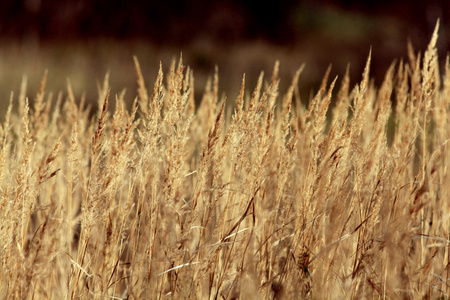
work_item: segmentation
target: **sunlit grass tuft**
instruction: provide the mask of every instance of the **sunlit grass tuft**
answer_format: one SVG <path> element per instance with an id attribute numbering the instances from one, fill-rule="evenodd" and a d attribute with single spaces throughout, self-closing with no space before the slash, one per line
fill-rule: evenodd
<path id="1" fill-rule="evenodd" d="M 108 75 L 98 87 L 98 113 L 91 114 L 83 99 L 76 99 L 69 80 L 66 94 L 46 93 L 46 71 L 34 101 L 30 101 L 25 77 L 18 97 L 13 95 L 0 131 L 0 296 L 9 299 L 151 299 L 159 298 L 240 299 L 438 298 L 449 296 L 449 236 L 448 173 L 450 122 L 447 116 L 450 98 L 450 65 L 448 57 L 444 69 L 440 71 L 436 49 L 437 28 L 424 55 L 417 54 L 410 46 L 409 60 L 392 64 L 379 88 L 370 79 L 371 53 L 360 82 L 351 89 L 348 71 L 343 78 L 330 78 L 330 69 L 326 72 L 319 90 L 306 107 L 297 94 L 303 66 L 298 69 L 286 91 L 279 91 L 280 74 L 278 62 L 270 78 L 261 73 L 253 92 L 247 92 L 245 75 L 236 100 L 220 95 L 218 70 L 206 85 L 201 102 L 197 107 L 193 97 L 194 79 L 192 70 L 185 67 L 182 59 L 172 63 L 167 74 L 160 68 L 152 88 L 146 86 L 139 62 L 135 57 L 138 88 L 134 104 L 127 110 L 124 92 L 112 96 Z M 387 133 L 390 122 L 394 124 L 392 136 Z"/>

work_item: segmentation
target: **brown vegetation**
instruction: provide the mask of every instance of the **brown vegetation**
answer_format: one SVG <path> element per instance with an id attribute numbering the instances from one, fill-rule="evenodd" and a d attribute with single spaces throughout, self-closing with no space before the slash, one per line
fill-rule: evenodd
<path id="1" fill-rule="evenodd" d="M 410 47 L 408 62 L 393 63 L 379 89 L 369 80 L 370 54 L 360 83 L 350 90 L 348 73 L 342 80 L 334 79 L 329 85 L 328 70 L 319 89 L 306 108 L 299 99 L 297 85 L 302 69 L 297 72 L 284 96 L 278 98 L 278 63 L 268 81 L 262 73 L 252 94 L 247 94 L 244 75 L 240 93 L 235 102 L 219 95 L 218 73 L 207 83 L 201 104 L 196 108 L 193 93 L 193 72 L 181 62 L 173 63 L 167 76 L 160 70 L 152 91 L 148 92 L 137 58 L 138 96 L 131 109 L 127 111 L 123 92 L 112 100 L 107 76 L 99 91 L 99 113 L 91 119 L 84 100 L 76 101 L 69 81 L 67 96 L 45 94 L 46 74 L 30 108 L 24 81 L 17 102 L 13 94 L 0 134 L 0 265 L 0 298 L 23 299 L 152 299 L 158 298 L 239 299 L 290 299 L 433 298 L 446 297 L 450 292 L 449 245 L 450 241 L 448 173 L 450 122 L 447 116 L 450 103 L 450 62 L 448 57 L 441 77 L 436 48 L 437 28 L 423 57 Z M 393 123 L 394 133 L 388 138 L 388 123 Z"/>

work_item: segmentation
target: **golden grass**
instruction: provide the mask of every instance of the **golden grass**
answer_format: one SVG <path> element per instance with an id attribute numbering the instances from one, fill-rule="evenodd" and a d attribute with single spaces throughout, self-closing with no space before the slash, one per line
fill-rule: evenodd
<path id="1" fill-rule="evenodd" d="M 196 108 L 193 93 L 194 73 L 180 61 L 173 64 L 165 77 L 160 67 L 153 90 L 149 95 L 137 58 L 138 96 L 131 109 L 127 110 L 123 92 L 111 99 L 108 75 L 99 90 L 99 112 L 91 118 L 83 99 L 76 101 L 69 81 L 66 97 L 61 92 L 52 106 L 53 95 L 45 92 L 46 72 L 31 107 L 24 80 L 17 102 L 13 94 L 0 134 L 0 246 L 0 297 L 11 299 L 187 299 L 279 299 L 446 298 L 450 292 L 449 246 L 450 240 L 448 173 L 450 121 L 446 116 L 450 105 L 450 61 L 447 56 L 444 70 L 440 72 L 436 48 L 438 25 L 423 58 L 410 47 L 407 61 L 392 65 L 379 89 L 369 80 L 370 54 L 360 83 L 350 90 L 348 71 L 342 80 L 335 79 L 329 84 L 330 69 L 326 73 L 319 90 L 306 108 L 299 100 L 297 86 L 302 68 L 297 72 L 283 97 L 278 97 L 279 73 L 277 63 L 268 81 L 262 73 L 252 94 L 246 94 L 245 75 L 235 103 L 219 95 L 219 72 L 207 83 L 201 104 Z M 394 119 L 395 131 L 388 140 L 388 119 Z M 333 98 L 337 104 L 330 107 Z"/>

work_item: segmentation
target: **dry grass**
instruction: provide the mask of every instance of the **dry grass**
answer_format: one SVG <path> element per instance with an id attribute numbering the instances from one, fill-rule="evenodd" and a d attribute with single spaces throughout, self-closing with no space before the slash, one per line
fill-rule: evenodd
<path id="1" fill-rule="evenodd" d="M 193 72 L 180 61 L 173 64 L 165 77 L 161 69 L 149 94 L 137 59 L 138 96 L 130 111 L 126 108 L 124 92 L 111 99 L 108 76 L 99 88 L 99 112 L 91 118 L 83 99 L 76 100 L 69 81 L 66 96 L 46 94 L 46 72 L 34 101 L 28 101 L 25 80 L 18 96 L 13 95 L 0 132 L 0 246 L 0 296 L 9 299 L 152 299 L 158 298 L 231 299 L 279 299 L 446 298 L 450 292 L 450 252 L 448 171 L 450 124 L 447 114 L 450 104 L 450 62 L 448 56 L 444 68 L 440 72 L 436 48 L 437 28 L 423 57 L 410 48 L 408 61 L 392 65 L 379 89 L 370 82 L 370 54 L 360 83 L 351 90 L 348 75 L 329 84 L 329 69 L 325 74 L 321 87 L 306 108 L 299 99 L 297 86 L 302 68 L 296 73 L 287 92 L 280 98 L 278 63 L 268 80 L 261 74 L 253 93 L 247 94 L 244 75 L 240 93 L 235 102 L 220 96 L 218 71 L 206 86 L 201 104 L 196 107 L 192 92 L 194 84 Z M 387 131 L 389 119 L 395 120 L 395 132 L 388 140 Z"/>

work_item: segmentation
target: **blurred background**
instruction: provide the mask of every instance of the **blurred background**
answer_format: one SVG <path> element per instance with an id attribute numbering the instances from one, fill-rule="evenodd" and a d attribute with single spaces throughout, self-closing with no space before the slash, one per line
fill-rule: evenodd
<path id="1" fill-rule="evenodd" d="M 393 0 L 286 0 L 276 1 L 194 0 L 136 1 L 116 0 L 1 0 L 0 5 L 0 111 L 2 119 L 11 91 L 18 95 L 23 75 L 27 76 L 30 101 L 36 95 L 44 70 L 48 69 L 47 91 L 66 91 L 67 77 L 71 80 L 77 99 L 85 92 L 88 102 L 96 103 L 97 96 L 97 82 L 101 82 L 108 71 L 113 94 L 119 93 L 123 88 L 127 89 L 126 99 L 131 102 L 136 95 L 137 84 L 132 56 L 137 55 L 148 87 L 151 91 L 161 60 L 166 74 L 172 60 L 183 54 L 183 62 L 194 70 L 196 102 L 200 100 L 207 78 L 213 75 L 215 66 L 219 68 L 219 88 L 231 101 L 237 96 L 243 72 L 247 74 L 247 90 L 253 89 L 260 71 L 270 76 L 276 59 L 280 61 L 281 91 L 285 91 L 295 71 L 305 62 L 306 67 L 300 78 L 301 97 L 307 99 L 317 88 L 329 64 L 333 64 L 331 77 L 344 75 L 346 67 L 350 64 L 351 84 L 358 83 L 371 46 L 373 54 L 371 74 L 378 85 L 392 61 L 407 57 L 407 43 L 409 39 L 417 51 L 425 51 L 438 18 L 440 20 L 439 53 L 443 62 L 450 42 L 450 0 L 427 0 L 421 1 Z"/>

